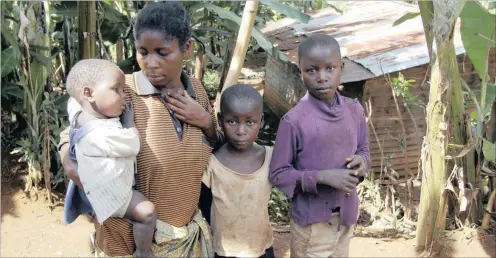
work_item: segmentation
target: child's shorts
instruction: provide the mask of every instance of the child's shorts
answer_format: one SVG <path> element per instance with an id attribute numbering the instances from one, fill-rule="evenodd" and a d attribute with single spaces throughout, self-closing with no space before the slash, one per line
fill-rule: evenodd
<path id="1" fill-rule="evenodd" d="M 132 193 L 126 200 L 126 201 L 112 216 L 112 217 L 116 217 L 123 218 L 124 217 L 129 206 L 133 195 Z"/>
<path id="2" fill-rule="evenodd" d="M 338 232 L 338 230 L 340 219 L 339 213 L 333 213 L 330 218 L 329 222 L 322 222 L 313 224 L 303 227 L 295 223 L 292 219 L 290 223 L 291 231 L 291 245 L 290 247 L 291 257 L 348 257 L 350 240 L 351 240 L 355 226 L 345 226 L 341 225 Z"/>

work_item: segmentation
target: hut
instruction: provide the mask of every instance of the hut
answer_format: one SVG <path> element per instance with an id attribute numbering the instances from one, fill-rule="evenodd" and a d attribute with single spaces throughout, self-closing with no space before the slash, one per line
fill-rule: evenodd
<path id="1" fill-rule="evenodd" d="M 429 59 L 421 16 L 408 20 L 397 26 L 393 26 L 394 22 L 408 12 L 418 12 L 418 7 L 402 2 L 382 1 L 378 2 L 364 1 L 355 1 L 348 4 L 347 11 L 341 14 L 330 8 L 311 13 L 311 20 L 306 25 L 288 17 L 267 25 L 260 30 L 287 56 L 288 62 L 283 62 L 268 55 L 266 67 L 264 97 L 269 108 L 280 117 L 296 104 L 306 91 L 301 81 L 297 63 L 297 47 L 304 38 L 313 34 L 327 34 L 333 36 L 339 42 L 345 66 L 343 72 L 340 90 L 343 95 L 358 99 L 365 108 L 365 103 L 371 103 L 369 127 L 369 139 L 372 163 L 371 168 L 376 172 L 381 171 L 381 160 L 394 168 L 400 175 L 417 174 L 423 138 L 426 128 L 424 107 L 413 105 L 404 105 L 403 98 L 397 98 L 398 106 L 395 102 L 388 78 L 397 78 L 400 72 L 407 80 L 413 80 L 411 91 L 426 105 L 428 101 L 429 91 L 429 76 L 428 71 Z M 480 80 L 465 52 L 459 31 L 460 21 L 456 25 L 454 42 L 461 76 L 476 94 L 480 88 Z M 491 78 L 494 78 L 495 56 L 493 50 L 490 61 Z M 467 96 L 467 106 L 472 107 L 471 99 Z M 374 125 L 377 137 L 373 133 L 370 124 Z M 382 155 L 378 144 L 382 144 Z M 403 127 L 406 132 L 406 139 L 403 133 Z"/>

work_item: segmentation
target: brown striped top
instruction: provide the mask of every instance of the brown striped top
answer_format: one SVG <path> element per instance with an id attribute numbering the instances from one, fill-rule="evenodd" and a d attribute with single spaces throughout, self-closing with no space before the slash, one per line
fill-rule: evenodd
<path id="1" fill-rule="evenodd" d="M 208 163 L 211 154 L 212 148 L 202 140 L 203 134 L 199 128 L 184 124 L 182 141 L 178 137 L 171 116 L 158 95 L 142 93 L 135 85 L 136 77 L 140 83 L 138 72 L 133 75 L 126 75 L 126 83 L 125 92 L 134 109 L 136 125 L 141 137 L 141 149 L 137 157 L 136 188 L 155 205 L 158 219 L 177 227 L 184 226 L 190 222 L 198 207 L 201 185 L 202 174 Z M 132 231 L 132 225 L 122 218 L 110 218 L 101 225 L 96 222 L 96 240 L 99 247 L 109 256 L 122 256 L 132 254 L 135 248 Z M 196 101 L 213 115 L 211 109 L 206 92 L 200 82 L 194 78 L 190 77 L 189 82 L 196 94 Z"/>

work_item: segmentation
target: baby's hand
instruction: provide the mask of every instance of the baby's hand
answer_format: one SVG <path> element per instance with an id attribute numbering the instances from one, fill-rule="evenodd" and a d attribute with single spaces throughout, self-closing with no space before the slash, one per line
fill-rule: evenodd
<path id="1" fill-rule="evenodd" d="M 131 105 L 129 104 L 127 104 L 125 109 L 121 116 L 121 122 L 124 128 L 129 128 L 136 127 L 134 120 L 134 111 Z"/>

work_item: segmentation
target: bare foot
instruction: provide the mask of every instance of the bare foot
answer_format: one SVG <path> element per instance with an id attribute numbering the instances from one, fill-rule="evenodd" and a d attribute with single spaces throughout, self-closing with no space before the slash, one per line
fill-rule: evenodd
<path id="1" fill-rule="evenodd" d="M 156 257 L 153 253 L 151 249 L 147 250 L 143 250 L 137 249 L 135 253 L 135 257 L 139 258 L 143 258 Z"/>

